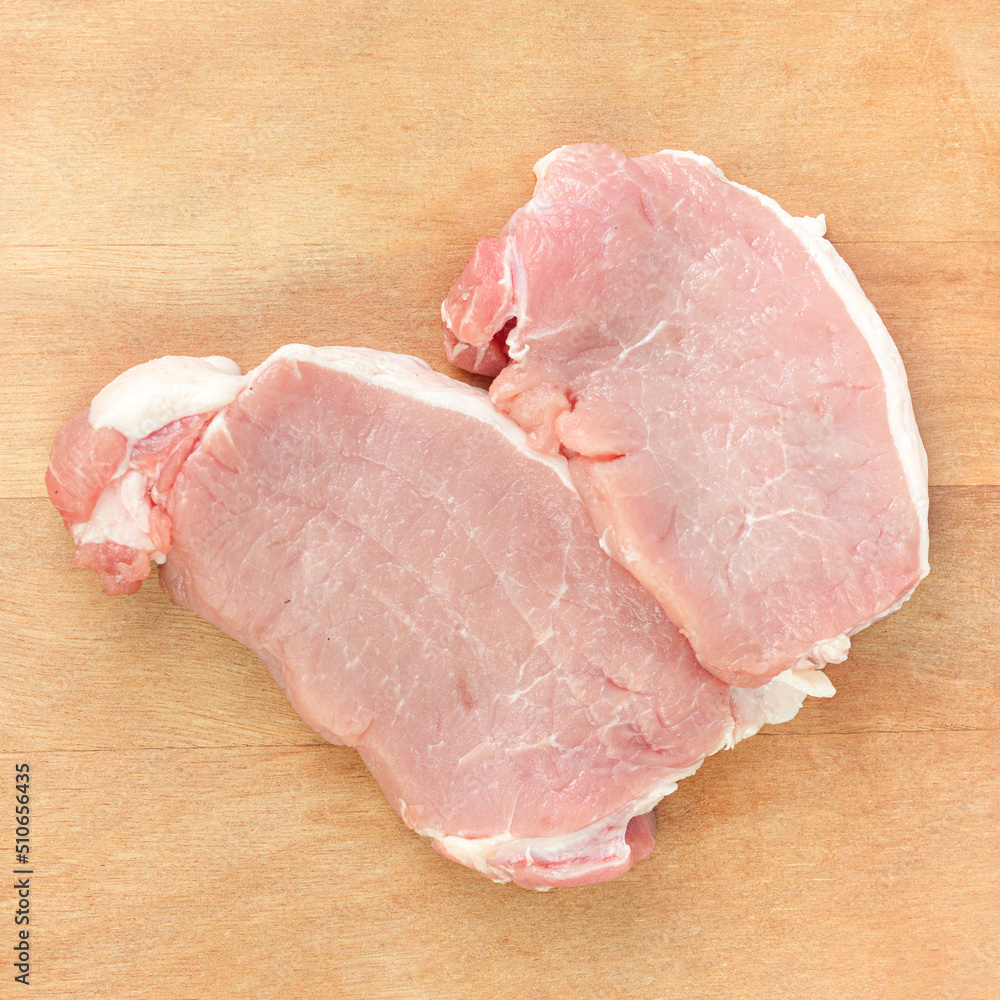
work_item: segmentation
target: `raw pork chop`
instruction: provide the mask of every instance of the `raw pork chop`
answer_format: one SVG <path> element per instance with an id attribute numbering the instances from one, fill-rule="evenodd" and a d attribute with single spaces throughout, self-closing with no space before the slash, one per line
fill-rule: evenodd
<path id="1" fill-rule="evenodd" d="M 561 457 L 545 457 L 527 448 L 524 433 L 490 406 L 486 394 L 434 373 L 415 359 L 365 350 L 292 346 L 281 349 L 245 378 L 228 359 L 165 358 L 131 369 L 106 388 L 57 437 L 48 478 L 50 494 L 77 542 L 76 562 L 98 570 L 109 593 L 135 591 L 154 557 L 169 595 L 246 644 L 264 661 L 302 718 L 330 741 L 356 746 L 398 814 L 445 855 L 496 879 L 538 888 L 612 879 L 652 850 L 653 806 L 710 753 L 798 710 L 806 690 L 827 695 L 822 675 L 801 674 L 758 691 L 732 690 L 699 667 L 687 643 L 643 588 L 602 552 Z"/>
<path id="2" fill-rule="evenodd" d="M 700 662 L 722 680 L 752 687 L 787 669 L 844 660 L 853 633 L 898 608 L 928 570 L 926 461 L 912 412 L 903 367 L 895 346 L 846 264 L 824 238 L 823 219 L 794 219 L 768 198 L 727 180 L 706 157 L 669 151 L 632 160 L 608 146 L 582 145 L 560 148 L 537 163 L 535 197 L 512 217 L 497 239 L 484 239 L 442 306 L 447 356 L 466 370 L 497 376 L 490 389 L 492 402 L 527 431 L 531 445 L 543 453 L 564 453 L 605 549 L 647 586 L 691 642 Z"/>

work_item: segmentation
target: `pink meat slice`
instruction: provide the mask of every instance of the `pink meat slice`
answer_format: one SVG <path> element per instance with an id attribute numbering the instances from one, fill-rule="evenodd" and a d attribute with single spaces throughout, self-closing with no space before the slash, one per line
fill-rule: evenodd
<path id="1" fill-rule="evenodd" d="M 845 263 L 825 239 L 823 219 L 793 219 L 772 200 L 727 180 L 706 157 L 670 151 L 634 159 L 603 145 L 562 147 L 539 162 L 533 200 L 516 212 L 497 238 L 484 238 L 442 306 L 446 352 L 455 365 L 495 377 L 490 393 L 493 404 L 526 430 L 530 444 L 543 453 L 564 454 L 605 549 L 648 588 L 689 639 L 701 664 L 727 683 L 756 686 L 781 672 L 845 659 L 851 634 L 899 607 L 927 571 L 927 473 L 901 361 L 890 336 Z"/>
<path id="2" fill-rule="evenodd" d="M 586 884 L 615 877 L 653 850 L 654 805 L 714 751 L 796 712 L 811 681 L 774 685 L 761 692 L 733 690 L 698 666 L 690 647 L 643 587 L 602 552 L 561 457 L 543 457 L 528 447 L 523 432 L 492 409 L 486 394 L 434 373 L 415 359 L 359 349 L 316 349 L 291 344 L 244 378 L 216 359 L 161 359 L 125 373 L 58 437 L 49 472 L 53 496 L 76 490 L 69 517 L 98 513 L 99 519 L 68 524 L 80 546 L 128 547 L 136 556 L 117 578 L 108 559 L 92 561 L 112 593 L 134 588 L 137 560 L 161 562 L 161 581 L 174 601 L 206 617 L 259 655 L 303 719 L 330 741 L 356 747 L 399 815 L 442 853 L 495 879 L 537 888 Z M 148 532 L 151 510 L 160 511 L 167 537 Z M 146 484 L 139 502 L 129 494 L 140 475 Z M 77 469 L 93 455 L 99 470 Z"/>

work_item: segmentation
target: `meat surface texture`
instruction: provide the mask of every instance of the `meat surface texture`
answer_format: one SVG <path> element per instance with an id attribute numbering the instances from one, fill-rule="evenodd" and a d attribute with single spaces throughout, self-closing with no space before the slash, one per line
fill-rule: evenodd
<path id="1" fill-rule="evenodd" d="M 846 264 L 826 240 L 823 217 L 796 219 L 759 193 L 729 181 L 705 157 L 672 151 L 631 159 L 607 146 L 561 147 L 537 163 L 535 194 L 495 238 L 483 239 L 442 306 L 446 352 L 455 365 L 493 377 L 491 400 L 527 432 L 530 445 L 545 454 L 564 454 L 605 550 L 643 582 L 689 639 L 702 666 L 729 683 L 756 687 L 782 671 L 844 660 L 853 634 L 899 607 L 927 572 L 927 472 L 901 360 L 887 331 Z"/>
<path id="2" fill-rule="evenodd" d="M 561 456 L 545 456 L 529 448 L 523 431 L 492 408 L 485 393 L 437 374 L 415 359 L 360 349 L 289 346 L 245 376 L 227 359 L 164 358 L 129 371 L 114 382 L 58 436 L 49 469 L 48 488 L 77 544 L 77 563 L 97 569 L 110 593 L 134 591 L 154 558 L 171 599 L 203 615 L 258 654 L 304 720 L 330 741 L 356 747 L 400 817 L 445 855 L 495 879 L 537 888 L 586 884 L 616 877 L 653 849 L 654 805 L 710 754 L 796 712 L 806 693 L 833 693 L 818 671 L 791 673 L 758 690 L 732 689 L 699 666 L 688 644 L 644 588 L 602 551 Z"/>

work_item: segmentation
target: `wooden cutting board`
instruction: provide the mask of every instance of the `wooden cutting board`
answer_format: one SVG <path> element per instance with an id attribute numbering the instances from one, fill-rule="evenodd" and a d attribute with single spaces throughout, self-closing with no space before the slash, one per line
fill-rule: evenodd
<path id="1" fill-rule="evenodd" d="M 31 763 L 31 996 L 64 998 L 977 998 L 1000 997 L 1000 687 L 1000 264 L 1000 35 L 995 0 L 609 3 L 112 2 L 0 2 L 0 348 L 4 356 L 0 414 L 0 861 L 13 869 L 14 763 Z M 930 461 L 932 574 L 900 613 L 857 637 L 849 662 L 828 671 L 840 694 L 710 760 L 661 805 L 656 853 L 614 884 L 541 894 L 495 885 L 438 857 L 396 818 L 352 750 L 328 746 L 296 718 L 257 660 L 213 628 L 170 604 L 151 579 L 134 598 L 105 599 L 94 576 L 68 567 L 72 546 L 44 493 L 43 474 L 54 432 L 120 370 L 164 353 L 229 355 L 248 368 L 288 340 L 408 351 L 453 374 L 440 354 L 439 303 L 481 234 L 493 234 L 532 191 L 531 164 L 560 143 L 605 140 L 632 154 L 689 147 L 797 214 L 826 213 L 831 237 L 880 311 L 902 352 Z M 15 888 L 0 890 L 0 997 L 28 995 L 13 978 Z"/>

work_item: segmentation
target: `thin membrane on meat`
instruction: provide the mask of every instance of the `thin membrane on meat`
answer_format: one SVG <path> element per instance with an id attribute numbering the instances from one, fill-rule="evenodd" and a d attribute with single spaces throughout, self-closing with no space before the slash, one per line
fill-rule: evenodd
<path id="1" fill-rule="evenodd" d="M 605 549 L 644 584 L 688 637 L 702 666 L 729 683 L 755 687 L 784 670 L 844 660 L 853 633 L 897 609 L 927 572 L 927 472 L 901 360 L 887 331 L 846 264 L 824 238 L 824 220 L 791 218 L 775 202 L 728 179 L 704 156 L 670 151 L 632 159 L 607 146 L 581 145 L 560 148 L 537 163 L 535 197 L 515 213 L 498 237 L 483 239 L 442 306 L 447 357 L 462 368 L 492 376 L 491 400 L 527 432 L 530 445 L 545 454 L 564 454 Z"/>
<path id="2" fill-rule="evenodd" d="M 602 551 L 561 456 L 542 456 L 527 446 L 523 431 L 492 408 L 485 393 L 439 375 L 414 359 L 366 349 L 284 347 L 245 377 L 228 359 L 163 358 L 128 371 L 107 388 L 57 436 L 47 486 L 76 543 L 75 563 L 96 569 L 110 594 L 136 591 L 154 559 L 169 595 L 244 643 L 261 658 L 303 719 L 330 741 L 356 747 L 399 816 L 445 855 L 498 880 L 537 888 L 585 884 L 616 877 L 653 849 L 654 805 L 709 754 L 797 711 L 806 693 L 831 694 L 829 682 L 815 670 L 790 673 L 759 691 L 732 689 L 698 666 L 689 646 L 644 588 Z"/>

